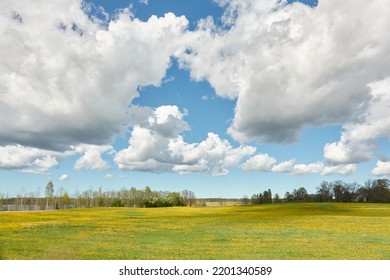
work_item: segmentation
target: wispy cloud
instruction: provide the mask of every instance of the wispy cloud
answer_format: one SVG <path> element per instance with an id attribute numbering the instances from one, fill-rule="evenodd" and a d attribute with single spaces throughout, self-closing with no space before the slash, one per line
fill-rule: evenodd
<path id="1" fill-rule="evenodd" d="M 65 181 L 69 179 L 69 175 L 68 174 L 64 174 L 60 176 L 59 179 L 61 181 Z"/>

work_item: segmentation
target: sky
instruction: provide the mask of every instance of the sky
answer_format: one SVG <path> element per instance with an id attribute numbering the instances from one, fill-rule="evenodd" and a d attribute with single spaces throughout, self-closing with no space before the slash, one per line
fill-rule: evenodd
<path id="1" fill-rule="evenodd" d="M 388 31 L 390 7 L 381 0 L 308 1 L 262 0 L 169 0 L 165 1 L 149 0 L 84 1 L 78 0 L 38 1 L 4 0 L 0 5 L 0 196 L 35 193 L 42 195 L 48 180 L 53 181 L 55 189 L 63 189 L 72 194 L 90 189 L 117 190 L 131 187 L 175 191 L 190 189 L 199 197 L 244 197 L 270 189 L 281 196 L 295 188 L 303 187 L 314 193 L 321 182 L 339 180 L 362 183 L 368 179 L 388 178 L 390 174 L 390 36 Z"/>

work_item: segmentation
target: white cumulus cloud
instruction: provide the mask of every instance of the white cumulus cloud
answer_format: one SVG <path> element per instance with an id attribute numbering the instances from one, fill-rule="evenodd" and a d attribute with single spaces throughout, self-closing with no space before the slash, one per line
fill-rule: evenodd
<path id="1" fill-rule="evenodd" d="M 351 175 L 351 174 L 355 173 L 357 168 L 356 165 L 357 164 L 348 164 L 344 165 L 328 166 L 325 166 L 321 174 L 322 175 L 327 176 L 325 175 L 338 174 L 345 176 Z"/>
<path id="2" fill-rule="evenodd" d="M 93 145 L 82 144 L 74 148 L 75 152 L 84 154 L 75 162 L 74 168 L 77 170 L 105 170 L 109 168 L 109 164 L 102 158 L 102 154 L 109 154 L 113 155 L 114 151 L 112 146 L 106 145 L 101 146 Z"/>
<path id="3" fill-rule="evenodd" d="M 149 108 L 132 107 L 133 120 L 139 120 L 139 123 L 135 123 L 129 139 L 129 147 L 118 152 L 114 159 L 119 168 L 123 170 L 133 170 L 159 172 L 177 172 L 181 174 L 196 172 L 206 173 L 214 175 L 223 175 L 229 173 L 229 168 L 238 166 L 241 161 L 245 156 L 255 153 L 255 148 L 248 146 L 242 146 L 235 148 L 226 140 L 222 140 L 217 134 L 209 133 L 207 139 L 199 143 L 186 143 L 181 133 L 189 129 L 188 124 L 183 120 L 187 112 L 181 112 L 177 106 L 161 106 L 153 110 Z"/>
<path id="4" fill-rule="evenodd" d="M 321 173 L 322 172 L 324 168 L 324 164 L 321 162 L 315 162 L 317 163 L 303 164 L 298 164 L 294 165 L 294 169 L 293 173 L 296 175 L 303 175 L 310 174 Z"/>
<path id="5" fill-rule="evenodd" d="M 62 153 L 48 150 L 44 150 L 36 148 L 26 147 L 19 145 L 8 145 L 6 146 L 0 146 L 0 168 L 5 169 L 17 169 L 29 173 L 46 174 L 50 168 L 54 167 L 59 165 L 59 161 L 70 153 Z"/>
<path id="6" fill-rule="evenodd" d="M 283 173 L 289 173 L 294 171 L 294 169 L 295 159 L 290 159 L 292 160 L 285 161 L 273 166 L 272 168 L 272 172 Z"/>
<path id="7" fill-rule="evenodd" d="M 267 154 L 260 154 L 254 156 L 241 165 L 241 168 L 246 171 L 272 171 L 270 170 L 274 168 L 273 167 L 277 160 L 275 158 L 271 157 Z"/>
<path id="8" fill-rule="evenodd" d="M 237 167 L 244 158 L 253 154 L 256 149 L 250 146 L 242 146 L 235 148 L 226 140 L 221 139 L 216 133 L 208 133 L 207 139 L 199 143 L 191 143 L 191 144 L 184 142 L 182 137 L 179 137 L 171 141 L 169 149 L 171 150 L 174 156 L 179 158 L 180 162 L 173 167 L 173 171 L 179 172 L 181 174 L 196 172 L 208 173 L 214 175 L 225 175 L 230 172 L 228 168 Z"/>
<path id="9" fill-rule="evenodd" d="M 372 171 L 372 174 L 378 176 L 386 176 L 390 175 L 390 162 L 386 161 L 377 161 L 376 166 Z"/>

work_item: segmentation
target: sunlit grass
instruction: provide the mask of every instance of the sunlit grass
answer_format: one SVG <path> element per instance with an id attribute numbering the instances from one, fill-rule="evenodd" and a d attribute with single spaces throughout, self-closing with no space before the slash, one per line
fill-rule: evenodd
<path id="1" fill-rule="evenodd" d="M 0 259 L 386 259 L 390 259 L 390 204 L 314 204 L 277 204 L 273 205 L 200 208 L 183 207 L 150 209 L 116 208 L 77 209 L 46 212 L 26 212 L 0 213 Z"/>

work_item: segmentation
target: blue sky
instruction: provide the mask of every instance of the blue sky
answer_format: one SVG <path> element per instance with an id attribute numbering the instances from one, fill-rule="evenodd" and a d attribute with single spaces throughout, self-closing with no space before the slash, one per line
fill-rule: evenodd
<path id="1" fill-rule="evenodd" d="M 48 180 L 72 193 L 101 187 L 106 190 L 134 187 L 176 191 L 190 188 L 199 197 L 244 197 L 270 188 L 283 197 L 285 192 L 302 186 L 313 193 L 321 181 L 340 180 L 363 183 L 366 179 L 385 178 L 390 174 L 389 138 L 390 134 L 390 66 L 387 9 L 377 3 L 324 1 L 241 1 L 182 1 L 178 0 L 160 1 L 98 1 L 64 0 L 53 2 L 42 0 L 34 4 L 18 5 L 18 1 L 4 1 L 0 6 L 0 21 L 4 27 L 0 32 L 0 195 L 43 192 Z"/>

